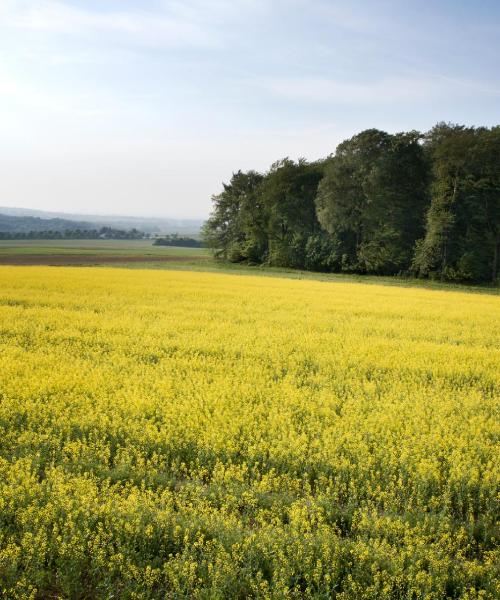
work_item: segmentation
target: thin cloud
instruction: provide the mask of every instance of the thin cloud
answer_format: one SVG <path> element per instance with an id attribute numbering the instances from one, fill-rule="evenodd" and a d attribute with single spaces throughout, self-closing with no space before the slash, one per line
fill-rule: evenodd
<path id="1" fill-rule="evenodd" d="M 328 103 L 352 105 L 388 104 L 415 101 L 423 102 L 434 101 L 448 97 L 467 96 L 474 94 L 479 90 L 483 92 L 499 96 L 499 90 L 475 81 L 466 81 L 438 76 L 430 76 L 421 78 L 413 77 L 386 78 L 364 83 L 338 81 L 325 78 L 277 78 L 261 79 L 254 82 L 246 82 L 260 88 L 275 96 L 306 103 Z"/>
<path id="2" fill-rule="evenodd" d="M 144 11 L 127 11 L 101 12 L 82 9 L 55 0 L 48 0 L 31 6 L 20 2 L 8 2 L 2 11 L 2 25 L 9 28 L 63 34 L 79 35 L 110 34 L 127 41 L 146 46 L 208 46 L 218 44 L 215 36 L 194 21 L 172 14 Z"/>
<path id="3" fill-rule="evenodd" d="M 362 33 L 366 33 L 379 31 L 381 26 L 385 25 L 384 21 L 381 17 L 381 6 L 379 3 L 375 4 L 371 10 L 369 6 L 363 4 L 356 6 L 354 2 L 346 5 L 345 3 L 331 0 L 319 0 L 315 5 L 316 11 L 331 24 L 337 27 L 354 32 Z M 309 0 L 299 0 L 306 10 Z"/>

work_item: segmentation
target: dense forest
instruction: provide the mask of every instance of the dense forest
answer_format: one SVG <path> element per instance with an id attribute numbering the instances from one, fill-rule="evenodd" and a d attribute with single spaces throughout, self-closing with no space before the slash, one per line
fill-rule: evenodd
<path id="1" fill-rule="evenodd" d="M 366 130 L 339 144 L 334 155 L 312 163 L 302 159 L 296 162 L 286 158 L 273 164 L 267 173 L 237 171 L 213 200 L 213 211 L 203 230 L 205 242 L 219 256 L 234 262 L 244 262 L 322 271 L 394 275 L 400 274 L 454 281 L 485 282 L 498 280 L 500 241 L 500 126 L 489 128 L 440 123 L 425 135 L 415 131 L 391 134 L 375 129 Z"/>

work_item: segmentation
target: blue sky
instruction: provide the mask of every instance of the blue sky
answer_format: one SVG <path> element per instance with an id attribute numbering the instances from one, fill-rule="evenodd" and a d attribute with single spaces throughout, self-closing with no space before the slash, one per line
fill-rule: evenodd
<path id="1" fill-rule="evenodd" d="M 392 132 L 411 129 L 427 130 L 440 120 L 490 126 L 500 123 L 500 2 L 496 0 L 347 1 L 327 0 L 119 0 L 0 0 L 0 204 L 68 211 L 189 217 L 205 217 L 210 209 L 210 197 L 236 169 L 264 169 L 281 157 L 317 159 L 333 152 L 339 141 L 371 126 Z"/>

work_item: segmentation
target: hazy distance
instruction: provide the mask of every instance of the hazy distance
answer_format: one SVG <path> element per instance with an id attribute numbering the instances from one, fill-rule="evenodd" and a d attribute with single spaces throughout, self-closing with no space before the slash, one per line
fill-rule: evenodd
<path id="1" fill-rule="evenodd" d="M 500 100 L 500 4 L 496 1 L 473 2 L 444 0 L 424 3 L 416 1 L 254 0 L 143 0 L 5 0 L 0 3 L 0 205 L 85 214 L 142 215 L 178 218 L 205 218 L 210 211 L 210 198 L 237 168 L 266 170 L 276 158 L 303 156 L 311 160 L 331 154 L 340 141 L 367 127 L 377 127 L 391 132 L 413 129 L 428 130 L 440 119 L 472 125 L 496 125 Z"/>

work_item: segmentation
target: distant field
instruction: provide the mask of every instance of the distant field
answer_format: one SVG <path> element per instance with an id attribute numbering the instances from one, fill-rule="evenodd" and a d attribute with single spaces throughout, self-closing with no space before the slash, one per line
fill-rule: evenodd
<path id="1" fill-rule="evenodd" d="M 15 241 L 5 240 L 0 242 L 0 264 L 25 265 L 89 265 L 118 264 L 122 266 L 149 263 L 195 263 L 206 260 L 211 256 L 207 250 L 198 248 L 168 247 L 154 246 L 150 240 L 23 240 Z"/>
<path id="2" fill-rule="evenodd" d="M 152 240 L 0 240 L 0 255 L 29 254 L 119 254 L 136 254 L 146 256 L 174 256 L 178 255 L 195 256 L 207 256 L 207 250 L 198 248 L 170 247 L 154 246 Z"/>
<path id="3" fill-rule="evenodd" d="M 5 267 L 0 267 L 0 596 L 11 599 L 220 599 L 225 598 L 375 600 L 496 600 L 499 596 L 498 526 L 500 370 L 500 300 L 492 295 L 355 283 L 344 277 L 330 282 L 208 273 L 98 268 Z"/>

